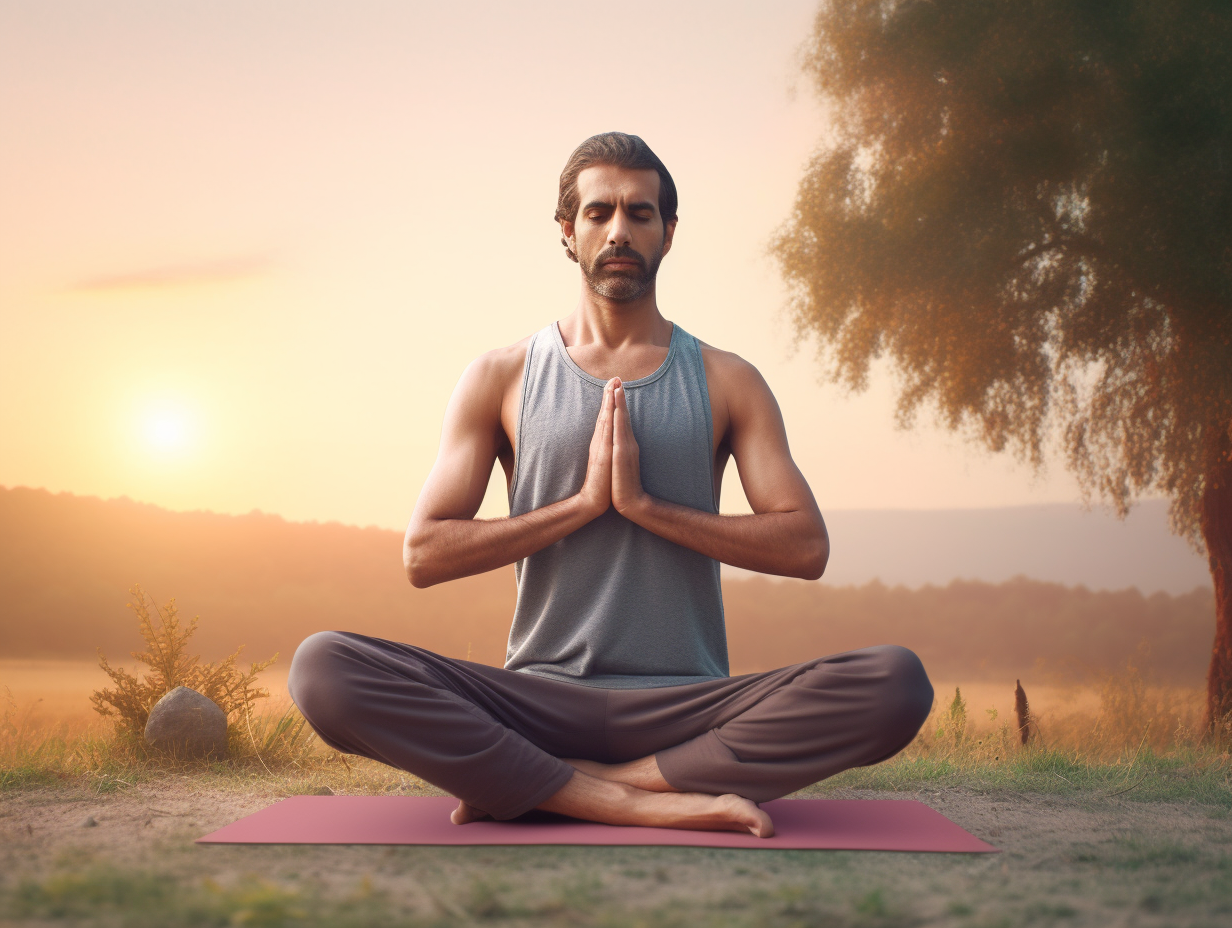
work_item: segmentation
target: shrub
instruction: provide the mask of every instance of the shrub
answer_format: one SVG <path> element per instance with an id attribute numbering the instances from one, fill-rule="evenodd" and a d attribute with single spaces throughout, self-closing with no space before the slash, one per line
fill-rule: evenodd
<path id="1" fill-rule="evenodd" d="M 125 604 L 137 617 L 140 632 L 146 643 L 146 650 L 130 652 L 135 659 L 151 669 L 139 678 L 121 668 L 113 668 L 99 650 L 100 665 L 116 686 L 94 692 L 90 700 L 99 715 L 115 718 L 117 733 L 142 738 L 151 708 L 166 693 L 181 685 L 194 689 L 217 703 L 227 716 L 230 728 L 249 716 L 255 701 L 269 696 L 268 690 L 254 686 L 257 674 L 275 662 L 277 654 L 267 660 L 252 664 L 246 673 L 235 666 L 243 646 L 219 662 L 205 663 L 187 651 L 187 643 L 197 628 L 199 617 L 194 617 L 187 625 L 181 624 L 174 597 L 160 609 L 138 584 L 129 591 L 135 601 Z"/>

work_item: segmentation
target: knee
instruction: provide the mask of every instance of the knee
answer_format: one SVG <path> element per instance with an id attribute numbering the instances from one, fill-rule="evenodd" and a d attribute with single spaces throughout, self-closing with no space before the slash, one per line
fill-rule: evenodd
<path id="1" fill-rule="evenodd" d="M 288 676 L 288 691 L 296 706 L 313 727 L 319 731 L 323 726 L 328 727 L 329 719 L 344 709 L 351 674 L 347 670 L 347 653 L 352 649 L 346 635 L 335 631 L 323 631 L 311 635 L 300 644 L 293 657 Z"/>
<path id="2" fill-rule="evenodd" d="M 920 658 L 910 649 L 895 645 L 885 645 L 867 649 L 877 668 L 875 676 L 879 684 L 878 703 L 884 719 L 883 729 L 887 743 L 887 749 L 896 751 L 906 746 L 919 731 L 932 708 L 934 691 Z"/>

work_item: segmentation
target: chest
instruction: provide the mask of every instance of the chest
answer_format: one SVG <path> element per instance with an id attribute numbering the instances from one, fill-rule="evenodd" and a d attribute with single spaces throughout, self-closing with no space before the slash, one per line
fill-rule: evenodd
<path id="1" fill-rule="evenodd" d="M 534 385 L 523 383 L 528 371 L 523 371 L 521 376 L 509 383 L 502 397 L 500 418 L 501 424 L 500 459 L 511 479 L 520 420 L 524 410 L 530 417 L 544 416 L 546 403 L 555 402 L 559 392 L 548 398 Z M 670 396 L 633 388 L 626 391 L 635 435 L 640 444 L 642 434 L 656 445 L 669 446 L 680 437 L 680 432 L 662 413 L 673 404 Z M 546 415 L 559 420 L 558 429 L 561 438 L 570 437 L 569 444 L 574 447 L 583 440 L 588 449 L 602 398 L 602 387 L 596 387 L 568 409 L 549 408 Z M 723 398 L 721 383 L 705 369 L 705 387 L 695 398 L 705 403 L 711 454 L 716 461 L 726 461 L 729 424 L 726 403 Z M 643 367 L 651 371 L 657 370 L 665 358 L 661 349 L 658 357 L 646 359 L 643 365 L 621 363 L 629 374 Z M 638 378 L 614 372 L 609 375 L 631 380 Z M 576 357 L 574 361 L 587 370 L 592 368 Z M 534 398 L 524 409 L 525 394 Z M 595 379 L 603 379 L 601 370 Z"/>
<path id="2" fill-rule="evenodd" d="M 515 510 L 527 511 L 577 492 L 584 480 L 603 396 L 603 382 L 580 373 L 562 359 L 550 354 L 527 360 L 511 450 L 514 459 L 511 499 Z M 714 510 L 714 439 L 708 391 L 696 357 L 675 357 L 651 377 L 628 383 L 625 391 L 631 429 L 638 446 L 641 480 L 646 491 L 658 497 L 708 511 Z"/>

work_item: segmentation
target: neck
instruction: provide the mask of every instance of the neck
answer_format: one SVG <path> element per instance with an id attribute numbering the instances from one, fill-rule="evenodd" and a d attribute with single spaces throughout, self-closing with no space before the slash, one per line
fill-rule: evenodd
<path id="1" fill-rule="evenodd" d="M 663 317 L 658 309 L 654 284 L 641 298 L 626 302 L 614 301 L 595 293 L 583 282 L 579 303 L 571 314 L 558 323 L 567 346 L 597 345 L 612 349 L 634 345 L 654 345 L 665 348 L 670 343 L 672 324 Z"/>

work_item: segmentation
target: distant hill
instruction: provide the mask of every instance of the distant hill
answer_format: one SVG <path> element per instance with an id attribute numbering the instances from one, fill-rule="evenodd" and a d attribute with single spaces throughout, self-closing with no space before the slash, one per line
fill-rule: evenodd
<path id="1" fill-rule="evenodd" d="M 92 657 L 98 646 L 120 663 L 139 642 L 126 604 L 128 587 L 139 581 L 160 603 L 174 595 L 184 616 L 202 616 L 195 642 L 205 656 L 215 659 L 243 642 L 252 660 L 280 651 L 284 667 L 298 642 L 317 629 L 346 629 L 414 643 L 446 655 L 501 665 L 516 591 L 512 567 L 423 590 L 412 589 L 402 573 L 400 532 L 327 523 L 295 523 L 257 512 L 242 516 L 174 512 L 124 499 L 108 500 L 24 488 L 0 489 L 0 657 Z M 937 680 L 1013 679 L 1025 675 L 1081 675 L 1112 670 L 1137 653 L 1162 681 L 1199 685 L 1204 677 L 1213 631 L 1213 594 L 1206 588 L 1179 595 L 1095 591 L 1019 578 L 1002 583 L 960 582 L 914 590 L 875 583 L 845 586 L 751 577 L 723 580 L 732 673 L 769 669 L 823 654 L 884 642 L 901 643 L 916 650 Z"/>
<path id="2" fill-rule="evenodd" d="M 863 584 L 875 580 L 891 585 L 947 584 L 956 579 L 999 583 L 1023 574 L 1033 579 L 1105 590 L 1136 588 L 1147 594 L 1160 591 L 1177 594 L 1212 585 L 1207 560 L 1169 530 L 1166 501 L 1150 500 L 1137 504 L 1123 521 L 1100 507 L 1087 510 L 1073 503 L 962 510 L 826 510 L 825 515 L 833 546 L 825 579 L 836 585 Z M 746 574 L 726 568 L 732 577 Z"/>
<path id="3" fill-rule="evenodd" d="M 503 620 L 506 629 L 515 594 L 512 568 L 420 591 L 408 584 L 401 564 L 401 535 L 392 531 L 330 524 L 296 523 L 258 512 L 240 516 L 171 511 L 125 499 L 107 500 L 18 488 L 0 491 L 0 656 L 93 656 L 95 647 L 121 657 L 135 646 L 135 624 L 125 606 L 132 583 L 139 582 L 160 604 L 174 595 L 183 615 L 203 617 L 194 641 L 206 655 L 219 656 L 243 642 L 253 660 L 278 650 L 288 661 L 298 641 L 316 629 L 348 629 L 415 642 L 447 654 L 464 657 L 472 642 L 474 659 L 497 664 L 503 657 L 503 644 L 495 633 Z"/>

